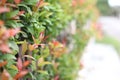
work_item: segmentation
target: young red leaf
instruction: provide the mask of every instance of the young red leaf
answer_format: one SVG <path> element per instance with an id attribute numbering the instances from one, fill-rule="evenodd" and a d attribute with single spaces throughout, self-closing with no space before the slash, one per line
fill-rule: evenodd
<path id="1" fill-rule="evenodd" d="M 15 3 L 18 4 L 22 1 L 20 0 L 14 0 Z"/>
<path id="2" fill-rule="evenodd" d="M 44 38 L 44 32 L 41 32 L 39 38 L 41 42 Z"/>
<path id="3" fill-rule="evenodd" d="M 18 19 L 19 17 L 20 16 L 26 12 L 24 11 L 19 11 L 19 13 L 11 19 Z"/>
<path id="4" fill-rule="evenodd" d="M 84 66 L 82 62 L 80 62 L 80 67 L 83 68 Z"/>
<path id="5" fill-rule="evenodd" d="M 25 61 L 23 64 L 23 66 L 24 68 L 28 66 L 31 62 L 29 61 Z"/>
<path id="6" fill-rule="evenodd" d="M 31 45 L 27 46 L 29 47 L 29 51 L 32 51 L 36 49 L 37 47 L 38 49 L 38 45 L 36 44 Z"/>
<path id="7" fill-rule="evenodd" d="M 17 8 L 18 7 L 14 4 L 8 3 L 4 4 L 9 7 Z"/>
<path id="8" fill-rule="evenodd" d="M 1 4 L 4 5 L 7 1 L 8 0 L 1 0 Z"/>
<path id="9" fill-rule="evenodd" d="M 59 80 L 59 75 L 56 75 L 54 78 L 54 80 Z"/>
<path id="10" fill-rule="evenodd" d="M 0 7 L 0 13 L 9 12 L 11 10 L 9 8 L 5 7 Z"/>
<path id="11" fill-rule="evenodd" d="M 77 1 L 76 0 L 72 0 L 72 6 L 75 7 L 77 5 Z"/>
<path id="12" fill-rule="evenodd" d="M 8 29 L 7 31 L 10 37 L 14 36 L 21 31 L 20 30 L 19 28 L 14 28 L 16 29 Z"/>
<path id="13" fill-rule="evenodd" d="M 24 55 L 23 57 L 29 58 L 35 60 L 35 58 L 29 55 Z"/>
<path id="14" fill-rule="evenodd" d="M 10 78 L 10 74 L 5 70 L 4 70 L 1 76 L 1 80 L 9 80 Z"/>
<path id="15" fill-rule="evenodd" d="M 4 25 L 4 21 L 0 20 L 0 26 Z"/>
<path id="16" fill-rule="evenodd" d="M 18 70 L 21 71 L 23 67 L 22 61 L 21 58 L 18 58 L 17 65 Z"/>
<path id="17" fill-rule="evenodd" d="M 49 39 L 49 34 L 47 37 L 46 35 L 42 41 L 45 41 L 48 37 Z"/>
<path id="18" fill-rule="evenodd" d="M 11 51 L 9 47 L 6 43 L 2 43 L 1 45 L 0 43 L 0 51 L 4 53 L 11 53 Z"/>
<path id="19" fill-rule="evenodd" d="M 21 31 L 20 30 L 19 28 L 14 28 L 16 29 L 10 29 L 6 30 L 6 31 L 3 36 L 3 38 L 4 40 L 14 36 Z"/>
<path id="20" fill-rule="evenodd" d="M 43 2 L 43 0 L 39 0 L 39 1 L 36 6 L 39 7 L 39 4 L 40 6 Z"/>
<path id="21" fill-rule="evenodd" d="M 2 61 L 4 62 L 0 62 L 0 68 L 7 64 L 7 61 Z"/>
<path id="22" fill-rule="evenodd" d="M 53 44 L 54 46 L 58 46 L 60 43 L 58 41 L 54 40 L 53 39 Z"/>
<path id="23" fill-rule="evenodd" d="M 25 76 L 28 72 L 28 70 L 24 70 L 19 72 L 15 75 L 14 80 L 17 80 Z"/>
<path id="24" fill-rule="evenodd" d="M 86 0 L 79 0 L 80 5 L 82 5 L 85 1 Z"/>

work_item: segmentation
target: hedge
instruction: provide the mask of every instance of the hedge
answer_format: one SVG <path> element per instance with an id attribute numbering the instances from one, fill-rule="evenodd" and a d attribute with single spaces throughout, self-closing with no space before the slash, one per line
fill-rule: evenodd
<path id="1" fill-rule="evenodd" d="M 89 19 L 93 22 L 97 21 L 96 20 L 96 16 L 98 15 L 97 10 L 95 6 L 96 2 L 95 0 L 1 0 L 0 3 L 0 80 L 75 80 L 77 73 L 80 68 L 79 60 L 82 52 L 90 36 L 89 32 L 83 29 L 83 26 L 87 21 Z M 71 30 L 75 27 L 75 31 Z M 67 31 L 70 30 L 72 31 Z"/>

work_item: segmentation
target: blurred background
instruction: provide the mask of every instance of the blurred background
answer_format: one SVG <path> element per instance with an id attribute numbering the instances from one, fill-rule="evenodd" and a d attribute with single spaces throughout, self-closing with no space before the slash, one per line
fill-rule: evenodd
<path id="1" fill-rule="evenodd" d="M 100 15 L 97 21 L 100 24 L 101 30 L 102 31 L 104 35 L 102 39 L 100 40 L 96 40 L 95 38 L 91 38 L 89 42 L 81 59 L 81 64 L 83 61 L 84 67 L 79 73 L 80 76 L 82 76 L 82 79 L 77 79 L 80 80 L 120 80 L 120 47 L 120 1 L 118 0 L 97 0 L 97 4 L 96 5 L 100 13 Z"/>
<path id="2" fill-rule="evenodd" d="M 120 80 L 120 0 L 0 0 L 0 80 Z"/>

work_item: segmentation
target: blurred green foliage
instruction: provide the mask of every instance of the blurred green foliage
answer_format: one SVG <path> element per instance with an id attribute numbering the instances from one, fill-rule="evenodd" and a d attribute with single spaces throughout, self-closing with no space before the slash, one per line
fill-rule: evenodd
<path id="1" fill-rule="evenodd" d="M 108 0 L 97 0 L 97 4 L 96 5 L 98 8 L 102 16 L 103 15 L 107 15 L 105 16 L 109 15 L 112 15 L 113 14 L 112 10 L 108 4 Z"/>

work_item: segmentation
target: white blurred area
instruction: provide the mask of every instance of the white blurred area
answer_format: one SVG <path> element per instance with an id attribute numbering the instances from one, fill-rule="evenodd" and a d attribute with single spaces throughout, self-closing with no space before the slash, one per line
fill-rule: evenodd
<path id="1" fill-rule="evenodd" d="M 120 6 L 120 0 L 108 0 L 108 4 L 112 7 Z"/>
<path id="2" fill-rule="evenodd" d="M 79 71 L 79 76 L 80 78 L 76 80 L 120 80 L 120 60 L 118 56 L 118 54 L 114 47 L 110 45 L 100 44 L 102 43 L 96 43 L 95 39 L 93 38 L 92 37 L 88 44 L 88 46 L 87 46 L 83 55 L 81 59 L 81 63 L 83 64 L 83 68 Z"/>
<path id="3" fill-rule="evenodd" d="M 116 50 L 113 45 L 110 45 L 101 43 L 97 43 L 95 38 L 91 38 L 80 61 L 82 63 L 83 67 L 79 72 L 78 75 L 80 76 L 76 79 L 79 80 L 120 80 L 120 56 L 117 54 L 119 54 Z M 113 38 L 118 39 L 116 40 L 120 41 L 120 19 L 115 18 L 117 17 L 113 17 L 107 16 L 108 17 L 103 16 L 99 18 L 98 23 L 99 21 L 102 25 L 102 29 L 105 33 Z M 118 1 L 120 2 L 120 0 L 117 0 Z M 114 1 L 116 1 L 114 0 L 112 0 Z"/>

